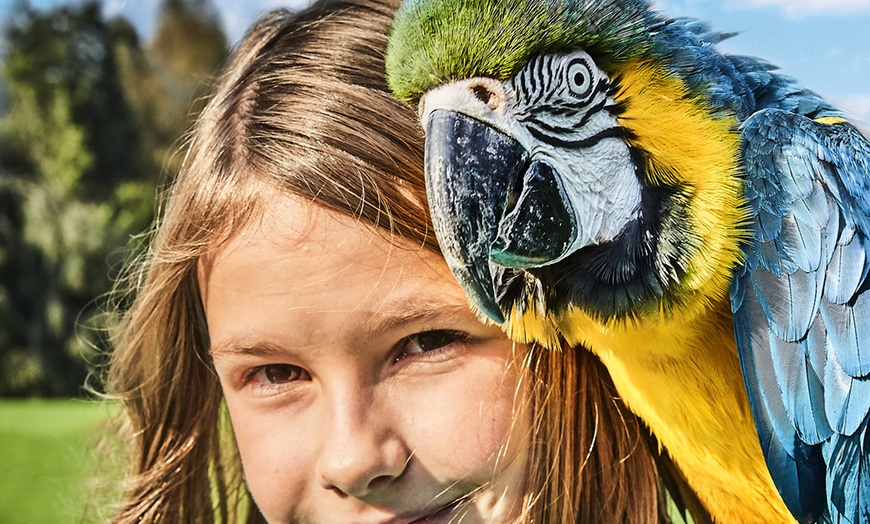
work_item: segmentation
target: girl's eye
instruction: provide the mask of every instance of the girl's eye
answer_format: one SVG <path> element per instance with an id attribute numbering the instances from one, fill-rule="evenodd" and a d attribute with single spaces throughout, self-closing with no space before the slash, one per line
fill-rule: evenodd
<path id="1" fill-rule="evenodd" d="M 461 332 L 446 330 L 433 330 L 419 333 L 406 337 L 401 345 L 402 350 L 397 360 L 408 356 L 430 352 L 444 348 L 458 341 L 466 340 L 468 335 Z"/>
<path id="2" fill-rule="evenodd" d="M 301 380 L 305 380 L 309 378 L 307 371 L 298 366 L 287 364 L 267 364 L 259 367 L 251 376 L 252 381 L 265 385 L 280 385 Z"/>

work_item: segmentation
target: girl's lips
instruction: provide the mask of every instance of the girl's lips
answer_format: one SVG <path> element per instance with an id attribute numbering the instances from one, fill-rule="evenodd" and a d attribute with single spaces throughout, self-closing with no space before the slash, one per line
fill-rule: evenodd
<path id="1" fill-rule="evenodd" d="M 450 520 L 453 510 L 457 508 L 460 502 L 458 500 L 449 504 L 432 514 L 409 522 L 408 524 L 447 524 Z"/>
<path id="2" fill-rule="evenodd" d="M 426 514 L 422 517 L 411 515 L 396 516 L 385 520 L 371 521 L 371 524 L 447 524 L 451 522 L 454 510 L 458 508 L 462 503 L 462 499 L 452 502 L 442 507 L 433 513 Z"/>

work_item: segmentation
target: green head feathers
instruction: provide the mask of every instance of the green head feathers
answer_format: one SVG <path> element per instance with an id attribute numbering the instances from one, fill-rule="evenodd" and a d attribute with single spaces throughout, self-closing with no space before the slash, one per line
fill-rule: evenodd
<path id="1" fill-rule="evenodd" d="M 635 58 L 649 50 L 650 29 L 658 20 L 644 0 L 406 0 L 398 10 L 387 50 L 386 65 L 388 83 L 395 96 L 409 103 L 416 103 L 424 92 L 445 82 L 478 76 L 505 79 L 514 75 L 535 54 L 583 49 L 600 60 L 599 65 L 606 70 L 621 62 Z"/>

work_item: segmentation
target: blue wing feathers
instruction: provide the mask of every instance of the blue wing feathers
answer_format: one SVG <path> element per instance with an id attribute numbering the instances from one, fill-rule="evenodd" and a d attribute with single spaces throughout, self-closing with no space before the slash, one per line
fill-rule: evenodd
<path id="1" fill-rule="evenodd" d="M 789 507 L 800 520 L 826 518 L 833 522 L 853 523 L 870 521 L 870 453 L 867 430 L 870 411 L 870 286 L 870 251 L 866 236 L 870 231 L 870 143 L 851 126 L 823 124 L 798 115 L 833 116 L 837 112 L 819 99 L 764 72 L 755 72 L 749 82 L 757 82 L 759 101 L 778 92 L 777 109 L 765 109 L 748 118 L 741 127 L 746 178 L 745 193 L 752 214 L 754 239 L 744 249 L 745 264 L 735 272 L 731 293 L 737 343 L 753 409 L 771 472 Z M 828 516 L 824 518 L 818 506 L 821 482 L 825 484 Z M 818 472 L 821 461 L 826 462 L 827 474 Z"/>
<path id="2" fill-rule="evenodd" d="M 865 377 L 870 375 L 870 330 L 870 293 L 860 292 L 851 303 L 851 312 L 849 330 L 849 344 L 844 347 L 848 350 L 841 352 L 841 362 L 846 372 L 855 377 Z"/>
<path id="3" fill-rule="evenodd" d="M 794 213 L 788 213 L 783 218 L 783 225 L 780 236 L 781 250 L 802 272 L 815 273 L 819 268 L 823 254 L 823 229 L 799 221 Z M 796 202 L 795 207 L 799 207 Z"/>
<path id="4" fill-rule="evenodd" d="M 825 299 L 836 304 L 842 304 L 849 300 L 857 288 L 858 281 L 862 274 L 862 267 L 848 262 L 863 261 L 863 247 L 857 242 L 844 245 L 835 245 L 826 273 Z"/>
<path id="5" fill-rule="evenodd" d="M 770 335 L 769 330 L 760 328 L 757 322 L 752 322 L 753 318 L 763 317 L 762 306 L 758 299 L 758 294 L 748 293 L 743 307 L 735 318 L 739 318 L 740 323 L 744 328 L 740 338 L 751 357 L 746 365 L 751 364 L 753 379 L 755 383 L 753 387 L 758 388 L 759 393 L 756 400 L 764 404 L 767 416 L 772 422 L 772 430 L 778 440 L 788 454 L 794 455 L 795 451 L 791 446 L 796 432 L 789 416 L 782 396 L 779 391 L 779 382 L 775 372 L 775 367 L 772 353 L 769 346 Z"/>
<path id="6" fill-rule="evenodd" d="M 754 271 L 751 277 L 754 289 L 758 295 L 764 314 L 768 320 L 770 330 L 784 340 L 795 342 L 805 337 L 817 312 L 822 290 L 823 272 L 808 273 L 801 271 L 793 271 L 789 274 L 779 276 L 769 271 Z"/>
<path id="7" fill-rule="evenodd" d="M 756 216 L 757 231 L 759 232 L 759 240 L 766 242 L 776 239 L 780 234 L 782 226 L 782 215 L 771 211 L 762 207 Z"/>
<path id="8" fill-rule="evenodd" d="M 745 296 L 745 292 L 746 286 L 742 284 L 745 282 L 745 276 L 748 270 L 749 264 L 747 259 L 742 266 L 741 265 L 735 269 L 733 273 L 732 284 L 730 288 L 730 301 L 732 314 L 735 314 L 734 318 L 735 328 L 735 338 L 737 335 L 737 318 L 736 313 L 742 308 Z M 753 257 L 752 261 L 756 261 L 756 257 Z"/>
<path id="9" fill-rule="evenodd" d="M 833 349 L 845 373 L 852 377 L 863 377 L 870 374 L 870 318 L 870 297 L 866 293 L 857 296 L 851 303 L 840 304 L 825 302 L 822 312 L 828 326 L 828 335 L 832 341 Z"/>
<path id="10" fill-rule="evenodd" d="M 870 381 L 866 378 L 854 378 L 845 372 L 835 354 L 829 351 L 824 378 L 826 409 L 829 424 L 840 434 L 852 434 L 864 421 L 870 408 Z"/>
<path id="11" fill-rule="evenodd" d="M 745 293 L 742 281 L 735 280 L 732 286 L 731 297 L 745 297 L 734 316 L 735 336 L 739 347 L 746 348 L 750 355 L 740 360 L 750 400 L 753 406 L 765 406 L 754 416 L 764 457 L 786 505 L 794 514 L 820 514 L 825 505 L 824 498 L 818 498 L 824 491 L 825 478 L 823 461 L 802 459 L 812 450 L 806 450 L 806 445 L 801 442 L 789 420 L 781 395 L 766 396 L 777 388 L 775 378 L 770 372 L 771 366 L 762 361 L 758 367 L 754 356 L 757 352 L 762 359 L 767 340 L 767 329 L 760 329 L 758 324 L 751 322 L 751 318 L 762 314 L 755 293 Z"/>
<path id="12" fill-rule="evenodd" d="M 753 260 L 752 263 L 756 264 L 777 276 L 782 276 L 784 272 L 781 256 L 774 241 L 769 242 L 758 242 L 751 245 L 750 249 L 757 258 L 757 262 Z M 757 269 L 753 265 L 751 269 Z M 746 263 L 750 266 L 750 261 Z"/>
<path id="13" fill-rule="evenodd" d="M 825 325 L 820 314 L 815 317 L 806 338 L 805 352 L 816 375 L 822 379 L 825 375 L 827 352 L 827 335 Z"/>
<path id="14" fill-rule="evenodd" d="M 813 179 L 808 174 L 808 164 L 807 160 L 798 154 L 795 154 L 791 151 L 783 150 L 785 165 L 789 167 L 788 174 L 791 175 L 778 178 L 782 191 L 777 195 L 781 200 L 781 202 L 788 205 L 800 198 L 808 196 L 813 191 Z"/>
<path id="15" fill-rule="evenodd" d="M 771 332 L 770 337 L 771 355 L 780 392 L 791 392 L 791 395 L 782 395 L 786 410 L 801 441 L 813 445 L 819 444 L 831 437 L 833 432 L 825 416 L 823 388 L 822 381 L 813 369 L 807 356 L 806 342 L 786 342 Z"/>
<path id="16" fill-rule="evenodd" d="M 839 467 L 829 469 L 826 487 L 827 492 L 842 519 L 854 523 L 870 521 L 870 438 L 868 438 L 868 424 L 866 420 L 857 431 L 850 435 L 835 435 L 829 445 L 829 465 L 835 465 Z"/>
<path id="17" fill-rule="evenodd" d="M 830 231 L 829 221 L 833 218 L 836 221 L 836 209 L 830 205 L 823 184 L 819 181 L 812 181 L 812 190 L 806 198 L 797 199 L 792 203 L 791 212 L 797 221 L 817 230 L 822 230 L 824 227 Z M 836 239 L 836 235 L 825 235 L 831 237 Z"/>

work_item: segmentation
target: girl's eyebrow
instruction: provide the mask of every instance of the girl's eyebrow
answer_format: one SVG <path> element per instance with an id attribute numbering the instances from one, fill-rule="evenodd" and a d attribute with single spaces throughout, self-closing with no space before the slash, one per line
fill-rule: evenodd
<path id="1" fill-rule="evenodd" d="M 364 337 L 377 335 L 419 324 L 456 322 L 461 319 L 467 321 L 472 315 L 467 305 L 440 302 L 423 295 L 397 301 L 374 313 L 360 331 L 360 335 Z M 247 342 L 234 337 L 210 347 L 208 352 L 212 357 L 230 355 L 257 356 L 273 356 L 286 353 L 289 348 L 266 341 Z M 431 327 L 449 327 L 437 325 Z"/>
<path id="2" fill-rule="evenodd" d="M 470 315 L 467 306 L 444 305 L 446 306 L 424 307 L 420 307 L 408 308 L 411 310 L 397 311 L 395 313 L 374 317 L 366 326 L 366 332 L 381 333 L 410 325 L 424 323 L 430 319 L 437 321 L 442 321 Z"/>
<path id="3" fill-rule="evenodd" d="M 280 347 L 266 342 L 259 342 L 252 344 L 245 344 L 233 339 L 230 339 L 220 344 L 210 347 L 209 353 L 212 357 L 224 355 L 240 355 L 263 356 L 279 354 L 286 351 Z"/>
<path id="4" fill-rule="evenodd" d="M 472 314 L 466 304 L 447 303 L 437 300 L 432 300 L 426 295 L 421 296 L 417 295 L 391 303 L 376 314 L 366 323 L 365 333 L 383 333 L 410 325 L 424 323 L 431 319 L 435 321 L 447 321 L 461 318 L 466 319 Z"/>

